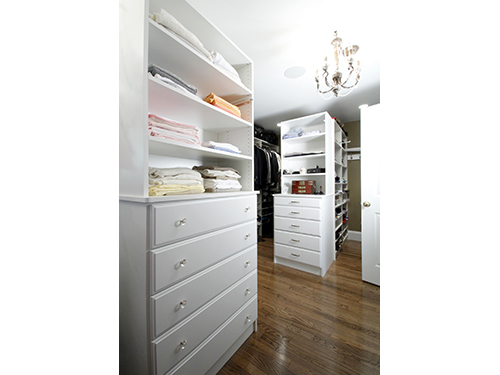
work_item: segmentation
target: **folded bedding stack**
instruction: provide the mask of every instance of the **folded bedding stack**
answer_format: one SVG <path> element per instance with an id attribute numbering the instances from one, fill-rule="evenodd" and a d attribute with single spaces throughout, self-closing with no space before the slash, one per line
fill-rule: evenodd
<path id="1" fill-rule="evenodd" d="M 205 166 L 194 166 L 193 170 L 200 172 L 203 177 L 203 184 L 206 192 L 232 192 L 241 191 L 242 187 L 238 180 L 242 177 L 237 170 L 227 167 Z"/>
<path id="2" fill-rule="evenodd" d="M 216 95 L 213 92 L 207 96 L 204 100 L 206 102 L 215 106 L 216 107 L 221 109 L 236 116 L 241 117 L 241 113 L 238 107 L 229 103 L 227 101 Z"/>
<path id="3" fill-rule="evenodd" d="M 169 85 L 186 91 L 196 96 L 197 91 L 197 87 L 194 86 L 187 83 L 180 78 L 174 74 L 154 64 L 150 64 L 148 68 L 148 72 L 154 77 Z"/>
<path id="4" fill-rule="evenodd" d="M 188 30 L 174 17 L 169 13 L 162 8 L 161 11 L 150 16 L 154 21 L 170 30 L 187 42 L 194 48 L 207 58 L 211 63 L 213 60 L 212 55 L 203 45 L 200 41 L 193 33 Z"/>
<path id="5" fill-rule="evenodd" d="M 195 126 L 183 124 L 169 119 L 164 118 L 154 114 L 148 114 L 148 123 L 149 135 L 157 137 L 167 139 L 192 145 L 200 145 L 201 143 L 198 134 L 198 130 Z"/>
<path id="6" fill-rule="evenodd" d="M 197 194 L 204 193 L 203 179 L 200 173 L 194 170 L 187 168 L 159 168 L 149 167 L 149 196 L 183 195 L 184 194 Z"/>
<path id="7" fill-rule="evenodd" d="M 204 147 L 211 148 L 217 150 L 224 151 L 232 153 L 240 154 L 241 152 L 238 147 L 228 143 L 223 143 L 211 141 L 207 141 L 209 142 L 203 142 L 201 145 Z"/>
<path id="8" fill-rule="evenodd" d="M 293 128 L 295 129 L 291 129 L 285 134 L 284 134 L 282 138 L 285 139 L 290 139 L 299 137 L 303 135 L 303 131 L 302 128 Z"/>
<path id="9" fill-rule="evenodd" d="M 234 78 L 241 83 L 241 79 L 238 73 L 235 68 L 228 63 L 221 54 L 215 51 L 210 51 L 211 55 L 212 55 L 213 63 L 227 72 Z"/>

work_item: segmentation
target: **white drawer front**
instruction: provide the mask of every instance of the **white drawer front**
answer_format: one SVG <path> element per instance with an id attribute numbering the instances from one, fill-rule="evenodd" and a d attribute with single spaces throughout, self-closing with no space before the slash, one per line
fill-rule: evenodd
<path id="1" fill-rule="evenodd" d="M 314 251 L 320 251 L 320 246 L 321 238 L 312 236 L 295 233 L 284 232 L 275 229 L 274 235 L 275 243 L 280 243 L 285 245 L 308 249 Z"/>
<path id="2" fill-rule="evenodd" d="M 205 374 L 230 347 L 247 329 L 251 328 L 257 317 L 257 296 L 254 296 L 253 299 L 237 312 L 237 314 L 224 323 L 210 338 L 208 341 L 203 343 L 201 348 L 192 355 L 188 357 L 180 365 L 169 372 L 168 375 L 182 375 Z"/>
<path id="3" fill-rule="evenodd" d="M 175 203 L 169 203 L 153 204 L 151 213 L 152 219 L 152 232 L 150 235 L 152 247 L 154 247 L 202 234 L 218 229 L 251 220 L 256 218 L 256 198 L 253 194 L 252 196 L 242 196 L 226 198 L 201 200 L 179 202 Z"/>
<path id="4" fill-rule="evenodd" d="M 201 311 L 197 312 L 183 322 L 180 327 L 170 332 L 153 342 L 153 350 L 157 373 L 164 374 L 187 355 L 202 342 L 220 326 L 232 315 L 255 295 L 257 291 L 257 272 L 255 269 L 249 276 L 242 280 L 214 301 Z"/>
<path id="5" fill-rule="evenodd" d="M 316 199 L 297 196 L 298 197 L 280 197 L 274 196 L 274 204 L 279 205 L 287 206 L 302 207 L 306 207 L 321 208 L 322 199 Z"/>
<path id="6" fill-rule="evenodd" d="M 275 243 L 274 249 L 274 253 L 275 257 L 279 257 L 310 265 L 320 267 L 320 253 L 288 246 L 283 245 Z"/>
<path id="7" fill-rule="evenodd" d="M 316 236 L 321 236 L 321 223 L 317 221 L 311 221 L 295 219 L 291 219 L 282 217 L 274 217 L 274 225 L 275 229 L 293 232 L 297 233 L 301 233 L 308 234 Z"/>
<path id="8" fill-rule="evenodd" d="M 250 222 L 238 225 L 161 248 L 151 251 L 151 271 L 152 282 L 151 291 L 155 293 L 177 281 L 189 276 L 225 258 L 257 243 L 257 237 L 255 220 Z"/>
<path id="9" fill-rule="evenodd" d="M 321 212 L 320 209 L 315 208 L 301 207 L 297 207 L 283 206 L 275 205 L 274 210 L 275 215 L 283 217 L 303 219 L 316 220 L 320 220 L 320 216 Z"/>
<path id="10" fill-rule="evenodd" d="M 151 298 L 152 306 L 152 336 L 156 337 L 195 311 L 237 281 L 256 269 L 257 261 L 257 246 L 255 245 L 250 248 L 241 252 L 224 261 L 186 280 L 181 282 Z"/>

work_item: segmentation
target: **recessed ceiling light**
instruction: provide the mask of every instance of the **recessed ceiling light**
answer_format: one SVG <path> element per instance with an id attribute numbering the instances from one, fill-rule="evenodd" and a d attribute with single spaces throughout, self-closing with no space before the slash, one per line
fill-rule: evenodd
<path id="1" fill-rule="evenodd" d="M 306 70 L 304 67 L 300 66 L 295 66 L 287 69 L 284 73 L 285 77 L 292 79 L 295 79 L 300 77 L 304 75 L 306 71 Z"/>
<path id="2" fill-rule="evenodd" d="M 362 109 L 368 107 L 368 104 L 363 104 L 358 107 L 360 109 Z"/>

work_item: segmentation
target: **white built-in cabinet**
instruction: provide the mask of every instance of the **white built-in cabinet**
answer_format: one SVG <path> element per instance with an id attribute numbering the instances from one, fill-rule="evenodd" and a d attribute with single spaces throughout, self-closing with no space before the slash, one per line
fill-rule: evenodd
<path id="1" fill-rule="evenodd" d="M 120 374 L 215 374 L 257 327 L 257 271 L 256 194 L 253 190 L 253 61 L 185 0 L 120 0 L 120 325 Z M 236 168 L 242 176 L 240 192 L 148 197 L 148 168 L 194 167 L 200 164 Z M 241 150 L 241 154 L 234 154 L 148 136 L 147 117 L 149 113 L 198 127 L 201 142 L 209 140 L 233 144 Z M 186 41 L 148 17 L 164 8 L 199 39 L 207 49 L 217 51 L 238 71 L 241 82 L 209 61 Z M 198 94 L 194 96 L 147 75 L 148 66 L 152 62 L 198 88 Z M 211 92 L 230 101 L 249 101 L 240 107 L 241 118 L 223 111 L 202 100 Z"/>
<path id="2" fill-rule="evenodd" d="M 346 208 L 347 193 L 343 193 L 347 187 L 347 157 L 345 152 L 343 132 L 338 123 L 326 112 L 316 114 L 278 123 L 281 130 L 282 172 L 282 193 L 274 196 L 274 259 L 275 263 L 323 276 L 336 258 L 341 241 L 336 239 L 336 231 L 343 228 L 337 224 L 343 221 L 337 217 L 335 209 L 341 202 Z M 313 180 L 316 184 L 316 191 L 324 194 L 292 194 L 292 181 L 304 181 Z M 302 129 L 302 136 L 288 138 L 284 135 Z M 318 173 L 307 172 L 317 167 L 325 170 Z M 301 169 L 306 172 L 297 174 Z"/>

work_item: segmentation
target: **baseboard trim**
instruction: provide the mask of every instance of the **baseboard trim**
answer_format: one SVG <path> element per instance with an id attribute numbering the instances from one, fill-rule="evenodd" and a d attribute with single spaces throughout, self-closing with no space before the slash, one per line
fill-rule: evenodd
<path id="1" fill-rule="evenodd" d="M 361 232 L 359 231 L 348 230 L 348 239 L 360 242 L 362 241 Z"/>

